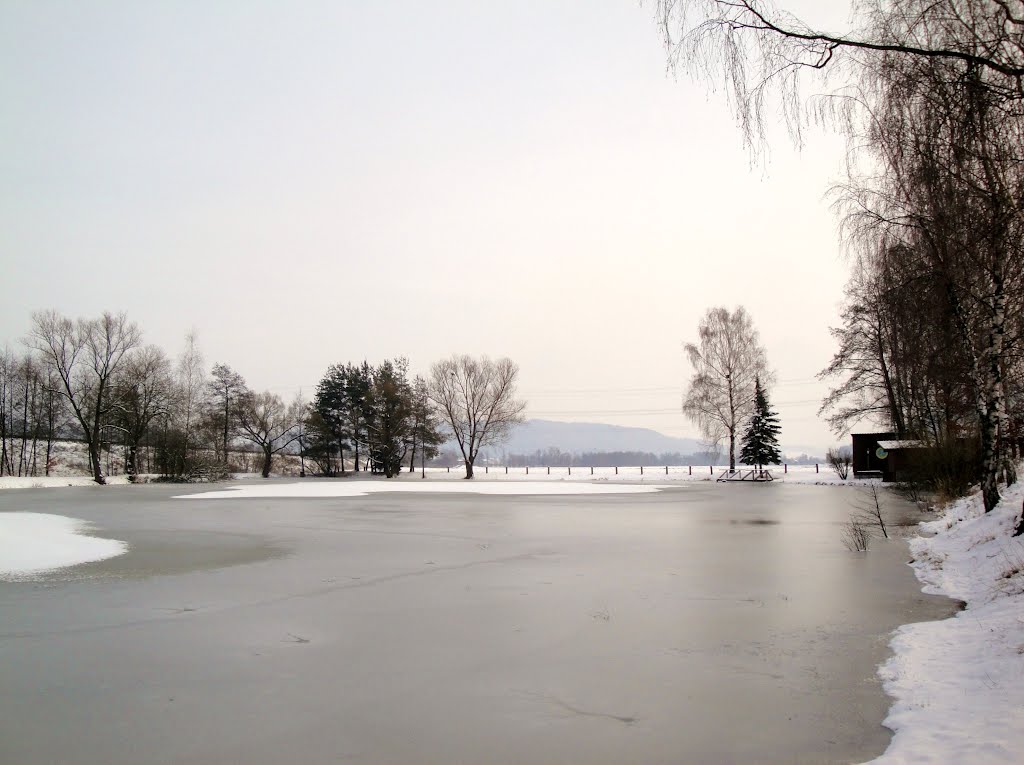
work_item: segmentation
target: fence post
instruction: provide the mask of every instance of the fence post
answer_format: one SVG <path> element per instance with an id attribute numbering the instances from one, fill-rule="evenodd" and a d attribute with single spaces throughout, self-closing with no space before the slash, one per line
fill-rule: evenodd
<path id="1" fill-rule="evenodd" d="M 450 466 L 447 467 L 447 472 L 450 473 Z"/>
<path id="2" fill-rule="evenodd" d="M 784 463 L 784 474 L 788 474 L 788 464 Z"/>
<path id="3" fill-rule="evenodd" d="M 644 469 L 642 465 L 640 467 L 640 474 L 643 475 L 644 473 Z"/>
<path id="4" fill-rule="evenodd" d="M 592 465 L 590 468 L 590 474 L 593 475 L 594 473 L 594 469 Z"/>
<path id="5" fill-rule="evenodd" d="M 691 475 L 692 477 L 692 465 L 690 466 L 688 466 L 688 475 Z"/>
<path id="6" fill-rule="evenodd" d="M 547 475 L 550 475 L 550 466 L 548 466 L 547 469 Z"/>
<path id="7" fill-rule="evenodd" d="M 709 466 L 710 474 L 713 475 L 713 466 Z"/>
<path id="8" fill-rule="evenodd" d="M 529 467 L 527 464 L 526 469 L 526 475 L 529 475 Z"/>
<path id="9" fill-rule="evenodd" d="M 507 476 L 508 472 L 508 466 L 505 466 L 505 473 Z"/>
<path id="10" fill-rule="evenodd" d="M 570 476 L 572 475 L 571 470 L 571 466 L 572 465 L 568 466 L 568 475 Z"/>
<path id="11" fill-rule="evenodd" d="M 485 474 L 488 474 L 489 472 L 489 466 L 485 465 Z"/>
<path id="12" fill-rule="evenodd" d="M 668 466 L 665 466 L 665 474 L 668 475 L 669 471 L 669 470 Z"/>
<path id="13" fill-rule="evenodd" d="M 618 475 L 618 466 L 615 466 L 615 475 Z"/>
<path id="14" fill-rule="evenodd" d="M 815 468 L 816 466 L 816 474 L 819 473 L 819 466 L 816 462 Z"/>

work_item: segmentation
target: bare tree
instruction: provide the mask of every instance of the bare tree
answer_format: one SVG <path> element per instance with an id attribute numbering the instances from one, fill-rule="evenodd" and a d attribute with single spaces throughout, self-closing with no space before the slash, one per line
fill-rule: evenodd
<path id="1" fill-rule="evenodd" d="M 766 354 L 759 341 L 759 337 L 746 310 L 741 305 L 732 312 L 725 308 L 708 309 L 698 328 L 699 342 L 685 344 L 685 351 L 694 372 L 684 397 L 683 412 L 699 426 L 703 438 L 717 446 L 727 438 L 729 445 L 729 469 L 735 470 L 736 460 L 735 447 L 739 429 L 752 415 L 758 378 L 767 387 L 775 378 L 768 369 Z"/>
<path id="2" fill-rule="evenodd" d="M 39 443 L 44 440 L 42 473 L 49 475 L 54 437 L 63 424 L 64 401 L 59 392 L 61 385 L 52 367 L 37 355 L 27 354 L 18 360 L 5 348 L 0 354 L 0 474 L 39 475 Z"/>
<path id="3" fill-rule="evenodd" d="M 237 422 L 235 411 L 239 398 L 246 389 L 244 378 L 225 364 L 214 364 L 211 374 L 211 380 L 206 384 L 209 397 L 207 412 L 211 424 L 219 430 L 220 458 L 226 464 L 230 439 Z"/>
<path id="4" fill-rule="evenodd" d="M 13 474 L 12 458 L 13 448 L 13 443 L 9 446 L 9 438 L 13 436 L 14 404 L 15 397 L 14 392 L 18 377 L 16 360 L 9 348 L 4 347 L 0 354 L 0 477 L 6 470 L 9 474 Z"/>
<path id="5" fill-rule="evenodd" d="M 975 70 L 940 61 L 897 60 L 872 71 L 872 119 L 866 134 L 882 172 L 856 179 L 850 205 L 861 247 L 860 256 L 877 272 L 887 267 L 893 252 L 909 253 L 918 272 L 934 275 L 943 288 L 948 306 L 948 321 L 976 409 L 976 426 L 982 449 L 981 485 L 987 510 L 999 502 L 999 479 L 1012 484 L 1016 479 L 1010 435 L 1014 429 L 1006 399 L 1008 355 L 1024 304 L 1024 151 L 1024 119 L 1019 102 L 1010 103 Z"/>
<path id="6" fill-rule="evenodd" d="M 852 463 L 852 453 L 848 447 L 842 447 L 838 448 L 829 448 L 826 455 L 826 461 L 833 469 L 841 480 L 847 480 Z"/>
<path id="7" fill-rule="evenodd" d="M 184 347 L 177 360 L 177 370 L 178 404 L 176 413 L 179 427 L 183 433 L 186 457 L 194 452 L 195 442 L 194 430 L 199 418 L 205 384 L 204 359 L 198 343 L 198 332 L 193 328 L 186 334 Z"/>
<path id="8" fill-rule="evenodd" d="M 413 382 L 411 409 L 412 422 L 410 436 L 409 472 L 415 472 L 415 459 L 419 455 L 421 466 L 421 472 L 424 471 L 425 460 L 436 456 L 444 439 L 437 417 L 437 412 L 430 404 L 428 383 L 422 376 L 416 376 Z"/>
<path id="9" fill-rule="evenodd" d="M 476 359 L 467 355 L 455 355 L 450 358 L 436 363 L 431 368 L 429 386 L 430 399 L 447 421 L 462 453 L 466 468 L 466 479 L 473 479 L 473 467 L 481 447 L 498 443 L 506 437 L 514 425 L 522 422 L 526 403 L 516 398 L 516 383 L 519 367 L 507 357 L 493 361 L 486 356 Z"/>
<path id="10" fill-rule="evenodd" d="M 257 393 L 248 391 L 239 400 L 238 418 L 241 437 L 259 447 L 263 455 L 261 474 L 265 478 L 269 477 L 271 471 L 273 456 L 279 453 L 300 438 L 302 432 L 299 425 L 304 416 L 303 407 L 298 401 L 289 406 L 278 396 L 269 392 Z"/>
<path id="11" fill-rule="evenodd" d="M 138 454 L 140 446 L 154 420 L 169 414 L 174 392 L 174 383 L 170 362 L 161 348 L 150 344 L 129 357 L 122 366 L 114 380 L 115 401 L 111 424 L 121 429 L 127 449 L 126 472 L 130 481 L 134 482 L 138 474 Z"/>
<path id="12" fill-rule="evenodd" d="M 804 121 L 829 114 L 800 96 L 802 84 L 810 76 L 829 89 L 829 74 L 845 88 L 864 67 L 884 57 L 951 63 L 983 72 L 1004 99 L 1024 100 L 1024 5 L 1017 0 L 863 0 L 854 4 L 854 29 L 842 32 L 818 30 L 764 0 L 656 0 L 656 15 L 671 66 L 689 71 L 725 88 L 747 143 L 753 148 L 764 142 L 768 99 L 777 97 L 793 136 L 799 141 Z"/>
<path id="13" fill-rule="evenodd" d="M 82 430 L 87 445 L 94 481 L 105 485 L 100 452 L 102 427 L 107 423 L 110 412 L 109 389 L 112 378 L 127 355 L 139 345 L 141 338 L 140 330 L 122 314 L 105 313 L 97 319 L 79 319 L 75 322 L 52 310 L 33 313 L 33 325 L 27 343 L 43 355 L 53 366 L 60 380 L 61 390 Z"/>

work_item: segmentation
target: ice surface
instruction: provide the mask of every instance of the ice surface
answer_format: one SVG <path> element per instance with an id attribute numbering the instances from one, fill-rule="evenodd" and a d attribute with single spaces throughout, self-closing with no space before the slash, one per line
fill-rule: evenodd
<path id="1" fill-rule="evenodd" d="M 256 484 L 178 496 L 183 499 L 293 498 L 309 497 L 314 498 L 354 497 L 383 492 L 512 495 L 572 495 L 653 493 L 665 487 L 654 484 L 592 483 L 552 481 L 442 481 L 438 480 L 417 482 L 392 480 L 341 480 L 337 481 L 318 481 Z"/>

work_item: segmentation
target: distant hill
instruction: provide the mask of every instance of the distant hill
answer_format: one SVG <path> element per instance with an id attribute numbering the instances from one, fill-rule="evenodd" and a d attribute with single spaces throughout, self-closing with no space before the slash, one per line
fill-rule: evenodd
<path id="1" fill-rule="evenodd" d="M 532 419 L 516 427 L 508 441 L 492 451 L 496 453 L 527 454 L 554 447 L 562 451 L 572 453 L 622 451 L 652 452 L 656 454 L 677 452 L 681 454 L 692 454 L 704 450 L 697 439 L 670 437 L 651 429 L 594 423 L 575 423 Z"/>

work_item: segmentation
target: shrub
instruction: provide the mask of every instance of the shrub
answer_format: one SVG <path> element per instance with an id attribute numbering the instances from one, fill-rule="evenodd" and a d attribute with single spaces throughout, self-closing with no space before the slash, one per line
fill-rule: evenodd
<path id="1" fill-rule="evenodd" d="M 847 447 L 842 447 L 838 448 L 830 448 L 827 453 L 826 458 L 827 462 L 841 479 L 845 481 L 848 478 L 852 463 L 852 455 L 851 450 Z"/>
<path id="2" fill-rule="evenodd" d="M 842 540 L 847 549 L 854 552 L 863 552 L 868 550 L 869 543 L 871 535 L 868 527 L 857 518 L 852 518 L 843 526 Z"/>

